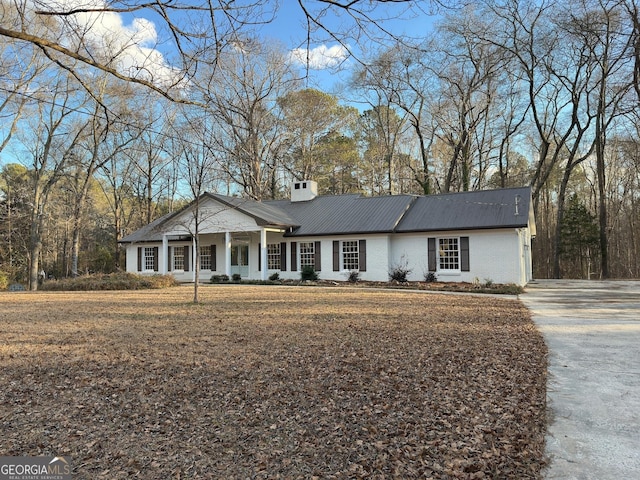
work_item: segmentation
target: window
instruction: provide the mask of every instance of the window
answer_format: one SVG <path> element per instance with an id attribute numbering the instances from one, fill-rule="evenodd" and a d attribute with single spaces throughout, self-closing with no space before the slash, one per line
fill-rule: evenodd
<path id="1" fill-rule="evenodd" d="M 299 246 L 300 250 L 300 267 L 303 268 L 306 266 L 311 266 L 315 268 L 315 255 L 314 242 L 300 242 Z"/>
<path id="2" fill-rule="evenodd" d="M 184 270 L 185 265 L 184 260 L 185 260 L 184 256 L 185 250 L 183 246 L 178 246 L 173 248 L 173 270 Z"/>
<path id="3" fill-rule="evenodd" d="M 438 238 L 438 250 L 439 256 L 438 260 L 439 270 L 460 270 L 460 260 L 459 243 L 458 238 Z"/>
<path id="4" fill-rule="evenodd" d="M 351 271 L 354 270 L 359 270 L 359 256 L 358 241 L 343 241 L 342 244 L 343 269 Z"/>
<path id="5" fill-rule="evenodd" d="M 211 246 L 199 246 L 200 258 L 200 270 L 211 270 L 212 262 L 211 264 L 212 258 L 211 254 L 212 252 Z"/>
<path id="6" fill-rule="evenodd" d="M 153 271 L 155 266 L 155 248 L 153 247 L 145 247 L 144 250 L 144 270 L 148 270 Z"/>
<path id="7" fill-rule="evenodd" d="M 367 251 L 365 238 L 358 240 L 348 240 L 342 241 L 334 240 L 332 248 L 333 258 L 333 271 L 336 272 L 343 270 L 365 272 L 367 268 Z"/>
<path id="8" fill-rule="evenodd" d="M 274 244 L 268 244 L 267 249 L 268 269 L 281 269 L 281 246 L 279 242 Z"/>

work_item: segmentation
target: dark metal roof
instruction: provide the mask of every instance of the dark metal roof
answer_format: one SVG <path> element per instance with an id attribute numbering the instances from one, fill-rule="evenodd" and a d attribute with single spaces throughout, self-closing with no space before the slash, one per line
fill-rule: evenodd
<path id="1" fill-rule="evenodd" d="M 285 212 L 294 219 L 300 227 L 285 235 L 290 236 L 299 236 L 368 233 L 391 233 L 416 197 L 407 195 L 368 197 L 357 195 L 340 195 L 338 196 L 320 196 L 310 201 L 296 202 L 285 200 L 264 202 Z"/>
<path id="2" fill-rule="evenodd" d="M 462 230 L 484 228 L 513 228 L 526 227 L 529 223 L 531 211 L 531 191 L 530 187 L 493 190 L 486 190 L 445 194 L 418 197 L 415 202 L 394 231 L 399 232 L 408 232 L 450 230 Z"/>
<path id="3" fill-rule="evenodd" d="M 207 193 L 206 195 L 217 200 L 222 203 L 227 205 L 255 219 L 259 226 L 267 226 L 290 227 L 299 225 L 285 210 L 275 207 L 272 202 L 261 202 L 249 199 Z"/>
<path id="4" fill-rule="evenodd" d="M 208 193 L 204 193 L 201 197 L 201 201 L 208 198 L 228 206 L 255 219 L 258 226 L 270 226 L 284 228 L 294 227 L 298 224 L 284 212 L 266 203 L 260 202 L 254 200 Z M 147 241 L 161 241 L 163 226 L 167 222 L 192 207 L 194 201 L 181 209 L 163 216 L 120 240 L 119 243 L 133 243 Z"/>
<path id="5" fill-rule="evenodd" d="M 399 195 L 368 197 L 358 195 L 320 196 L 308 201 L 294 202 L 289 200 L 259 201 L 207 193 L 202 196 L 224 204 L 255 219 L 258 226 L 270 226 L 288 229 L 286 236 L 299 237 L 304 236 L 341 235 L 375 233 L 394 233 L 501 228 L 517 228 L 531 226 L 533 236 L 535 231 L 530 187 L 488 190 L 423 196 Z M 178 211 L 164 216 L 122 239 L 121 243 L 162 240 L 162 227 L 166 222 L 192 206 L 191 204 Z"/>
<path id="6" fill-rule="evenodd" d="M 119 243 L 134 243 L 144 241 L 162 241 L 162 233 L 158 227 L 170 218 L 174 216 L 175 213 L 169 213 L 153 221 L 149 224 L 126 236 L 119 240 Z"/>

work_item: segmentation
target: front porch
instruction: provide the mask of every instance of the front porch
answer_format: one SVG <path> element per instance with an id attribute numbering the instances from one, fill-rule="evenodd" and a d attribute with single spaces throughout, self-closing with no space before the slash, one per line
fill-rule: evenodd
<path id="1" fill-rule="evenodd" d="M 206 232 L 199 235 L 197 243 L 195 237 L 168 233 L 162 236 L 162 242 L 158 252 L 157 268 L 154 273 L 174 275 L 178 281 L 189 282 L 195 281 L 196 273 L 195 265 L 199 266 L 201 280 L 208 275 L 226 275 L 230 278 L 237 274 L 244 279 L 252 279 L 267 280 L 270 274 L 280 271 L 280 266 L 269 257 L 271 251 L 272 258 L 275 244 L 280 248 L 284 232 L 282 229 L 266 228 L 253 231 L 240 231 Z M 143 249 L 141 254 L 145 256 L 149 247 L 138 247 Z M 150 266 L 151 261 L 139 262 Z M 152 270 L 148 268 L 140 270 L 143 272 Z"/>

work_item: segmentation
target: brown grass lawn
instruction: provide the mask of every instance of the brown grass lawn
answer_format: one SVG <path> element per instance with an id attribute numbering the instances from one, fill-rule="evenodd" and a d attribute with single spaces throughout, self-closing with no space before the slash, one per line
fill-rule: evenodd
<path id="1" fill-rule="evenodd" d="M 383 290 L 248 286 L 202 286 L 201 304 L 193 305 L 191 287 L 132 292 L 0 293 L 0 455 L 69 455 L 77 479 L 142 479 L 385 478 L 539 478 L 544 463 L 545 395 L 547 350 L 526 309 L 517 300 Z"/>

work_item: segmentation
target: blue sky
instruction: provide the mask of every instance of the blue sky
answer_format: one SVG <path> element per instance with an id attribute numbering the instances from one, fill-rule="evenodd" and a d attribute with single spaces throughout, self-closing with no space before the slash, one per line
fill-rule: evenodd
<path id="1" fill-rule="evenodd" d="M 341 42 L 324 32 L 313 32 L 310 44 L 307 44 L 307 24 L 303 11 L 296 0 L 282 0 L 274 21 L 260 29 L 266 40 L 271 37 L 283 43 L 287 49 L 295 49 L 294 54 L 302 60 L 307 58 L 307 47 L 309 47 L 310 68 L 309 73 L 311 83 L 318 81 L 321 87 L 328 91 L 349 78 L 349 69 L 355 62 L 346 58 L 349 49 L 358 56 L 364 55 L 354 37 L 359 32 L 352 17 L 339 8 L 326 9 L 326 5 L 314 0 L 306 0 L 304 4 L 311 14 L 317 14 L 323 9 L 322 24 L 334 31 L 349 33 Z M 373 36 L 378 37 L 367 42 L 370 49 L 381 48 L 381 44 L 374 41 L 382 39 L 388 34 L 415 38 L 422 37 L 432 29 L 436 16 L 426 10 L 429 2 L 419 1 L 408 9 L 407 4 L 397 3 L 378 3 L 374 9 L 364 12 L 378 23 L 379 27 L 372 30 Z M 370 2 L 365 1 L 363 5 L 365 9 Z"/>
<path id="2" fill-rule="evenodd" d="M 255 28 L 266 42 L 276 39 L 289 52 L 310 47 L 311 68 L 307 71 L 301 64 L 300 69 L 301 75 L 308 73 L 307 86 L 337 94 L 339 89 L 350 77 L 349 68 L 357 63 L 345 57 L 345 46 L 360 55 L 359 47 L 353 36 L 358 31 L 354 27 L 353 19 L 339 9 L 325 12 L 322 18 L 324 25 L 334 31 L 345 31 L 352 35 L 342 38 L 342 43 L 325 33 L 314 36 L 309 44 L 306 43 L 307 33 L 305 17 L 297 0 L 273 0 L 273 5 L 279 5 L 273 22 Z M 119 51 L 123 68 L 135 68 L 141 66 L 154 73 L 154 79 L 170 78 L 173 74 L 170 62 L 171 40 L 158 20 L 142 9 L 134 14 L 103 13 L 97 22 L 95 13 L 85 14 L 84 21 L 80 15 L 76 20 L 92 27 L 87 33 L 93 45 L 108 51 Z M 375 10 L 366 13 L 379 22 L 380 27 L 395 35 L 423 36 L 432 26 L 435 17 L 421 10 L 406 12 L 406 4 L 378 3 Z M 66 0 L 66 6 L 70 9 L 79 4 L 105 5 L 106 0 Z M 304 4 L 314 15 L 327 5 L 315 0 L 305 0 Z M 307 59 L 307 50 L 298 50 L 298 58 Z M 418 6 L 431 3 L 417 1 Z M 366 0 L 362 3 L 365 7 L 371 3 Z M 379 29 L 375 35 L 384 35 Z M 3 156 L 11 155 L 6 149 Z"/>
<path id="3" fill-rule="evenodd" d="M 361 57 L 362 53 L 355 37 L 359 32 L 352 17 L 341 8 L 329 7 L 324 3 L 314 0 L 304 0 L 303 4 L 310 14 L 321 17 L 323 25 L 335 32 L 348 32 L 340 41 L 321 31 L 312 32 L 311 42 L 307 45 L 307 22 L 302 9 L 297 0 L 273 0 L 264 12 L 262 20 L 274 18 L 268 23 L 254 26 L 255 32 L 267 42 L 275 40 L 302 62 L 310 57 L 309 84 L 330 91 L 333 87 L 348 79 L 348 68 L 355 63 L 347 58 L 349 49 Z M 411 4 L 403 3 L 373 3 L 374 9 L 370 8 L 371 0 L 363 0 L 362 5 L 356 4 L 354 8 L 364 9 L 361 13 L 373 19 L 380 26 L 371 31 L 378 40 L 388 34 L 415 37 L 423 36 L 432 28 L 435 17 L 428 10 L 431 2 L 419 0 Z M 108 22 L 111 26 L 110 30 L 124 30 L 123 38 L 130 37 L 132 31 L 139 31 L 136 36 L 142 39 L 141 45 L 148 48 L 156 41 L 160 42 L 160 47 L 165 55 L 170 56 L 170 40 L 158 21 L 156 27 L 157 31 L 153 31 L 153 18 L 148 16 L 144 19 L 144 11 L 140 11 L 135 14 L 143 17 L 135 19 L 131 14 L 124 17 L 112 13 Z M 382 46 L 371 39 L 367 43 L 360 34 L 360 41 L 369 44 L 370 50 Z M 141 57 L 149 52 L 137 52 L 132 48 L 132 55 Z M 237 4 L 250 3 L 255 0 L 239 0 Z M 85 0 L 67 0 L 71 2 L 87 1 Z M 106 0 L 89 0 L 100 3 Z M 302 73 L 307 73 L 305 69 L 301 69 Z"/>

